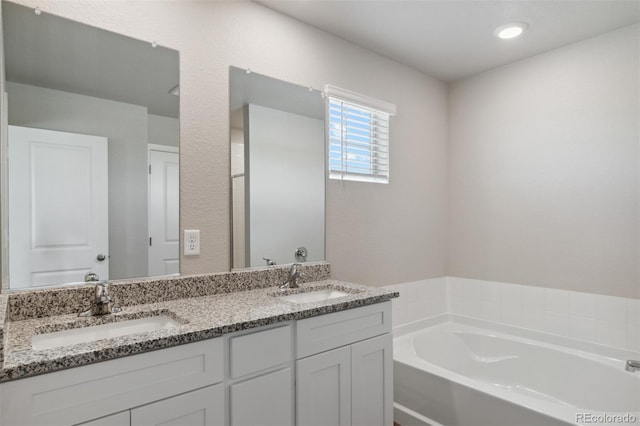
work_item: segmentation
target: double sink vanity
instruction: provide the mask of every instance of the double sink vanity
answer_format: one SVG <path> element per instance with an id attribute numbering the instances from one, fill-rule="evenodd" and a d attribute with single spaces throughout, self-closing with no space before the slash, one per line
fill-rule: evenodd
<path id="1" fill-rule="evenodd" d="M 188 425 L 392 424 L 392 370 L 391 299 L 398 294 L 390 291 L 331 280 L 329 264 L 321 262 L 302 265 L 304 280 L 297 289 L 282 289 L 278 286 L 287 280 L 288 267 L 274 267 L 226 273 L 117 282 L 110 285 L 110 294 L 122 310 L 102 316 L 78 317 L 91 301 L 93 285 L 4 294 L 0 296 L 0 322 L 3 326 L 3 363 L 0 372 L 0 425 L 140 425 L 159 424 Z"/>

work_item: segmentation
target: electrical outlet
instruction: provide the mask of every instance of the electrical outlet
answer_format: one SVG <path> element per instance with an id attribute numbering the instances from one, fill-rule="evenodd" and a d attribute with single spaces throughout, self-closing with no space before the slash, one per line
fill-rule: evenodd
<path id="1" fill-rule="evenodd" d="M 193 255 L 200 255 L 200 230 L 184 230 L 184 256 Z"/>

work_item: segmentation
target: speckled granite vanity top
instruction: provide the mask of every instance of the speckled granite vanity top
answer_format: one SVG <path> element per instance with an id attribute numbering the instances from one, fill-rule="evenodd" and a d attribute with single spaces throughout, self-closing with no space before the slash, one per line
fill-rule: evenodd
<path id="1" fill-rule="evenodd" d="M 219 274 L 168 279 L 175 282 L 189 280 L 197 297 L 176 297 L 184 294 L 157 295 L 161 301 L 133 304 L 134 298 L 126 283 L 112 285 L 115 301 L 122 303 L 122 312 L 101 317 L 78 318 L 76 306 L 65 306 L 66 310 L 74 313 L 59 313 L 53 316 L 33 315 L 27 311 L 30 300 L 36 306 L 26 293 L 15 293 L 0 301 L 6 308 L 8 318 L 4 325 L 4 362 L 0 371 L 0 381 L 6 381 L 144 352 L 220 336 L 227 333 L 284 321 L 300 319 L 385 301 L 398 296 L 397 292 L 326 279 L 329 274 L 328 264 L 309 266 L 309 278 L 320 280 L 302 284 L 302 292 L 337 287 L 348 295 L 324 301 L 311 303 L 293 303 L 274 297 L 291 293 L 273 286 L 286 271 L 282 268 L 267 271 L 251 271 L 252 277 L 239 279 L 229 288 L 228 282 L 233 282 L 233 278 Z M 43 350 L 32 350 L 32 337 L 37 334 L 145 317 L 164 314 L 179 323 L 177 327 Z M 148 289 L 164 283 L 147 280 L 145 288 L 136 290 L 140 301 L 156 300 Z M 89 295 L 83 301 L 81 295 L 91 291 L 91 287 L 79 295 L 70 290 L 77 299 L 71 305 L 89 302 Z M 199 280 L 205 280 L 199 285 L 192 285 Z M 258 284 L 261 288 L 247 289 Z M 63 298 L 59 293 L 52 298 Z"/>

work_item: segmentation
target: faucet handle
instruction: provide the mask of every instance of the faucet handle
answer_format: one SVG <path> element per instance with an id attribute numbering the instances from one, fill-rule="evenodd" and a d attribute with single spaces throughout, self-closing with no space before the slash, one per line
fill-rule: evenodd
<path id="1" fill-rule="evenodd" d="M 627 360 L 625 366 L 625 370 L 631 372 L 633 372 L 640 371 L 640 361 L 636 360 Z"/>
<path id="2" fill-rule="evenodd" d="M 264 257 L 262 259 L 266 261 L 267 266 L 275 266 L 276 264 L 276 262 L 272 259 Z"/>
<path id="3" fill-rule="evenodd" d="M 89 272 L 85 274 L 84 278 L 85 282 L 97 282 L 99 281 L 99 277 L 96 273 L 92 272 Z"/>

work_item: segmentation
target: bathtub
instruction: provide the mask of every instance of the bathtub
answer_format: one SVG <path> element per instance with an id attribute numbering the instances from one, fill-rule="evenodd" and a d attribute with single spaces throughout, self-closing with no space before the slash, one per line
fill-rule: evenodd
<path id="1" fill-rule="evenodd" d="M 462 323 L 450 315 L 421 329 L 394 338 L 394 420 L 401 425 L 470 425 L 513 426 L 597 424 L 640 424 L 640 373 L 625 372 L 624 361 L 637 353 L 509 327 L 467 319 L 473 325 Z"/>

